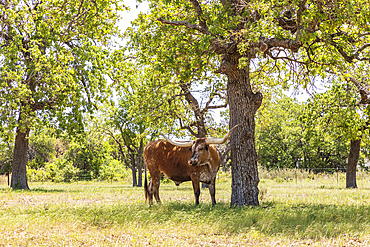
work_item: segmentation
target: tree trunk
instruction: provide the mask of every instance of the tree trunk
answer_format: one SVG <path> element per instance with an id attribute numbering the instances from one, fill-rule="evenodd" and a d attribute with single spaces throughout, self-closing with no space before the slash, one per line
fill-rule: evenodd
<path id="1" fill-rule="evenodd" d="M 230 142 L 227 142 L 225 149 L 221 151 L 218 150 L 219 152 L 221 166 L 222 170 L 226 173 L 227 171 L 227 166 L 226 168 L 227 162 L 230 158 L 230 157 L 229 153 L 231 149 L 230 144 Z"/>
<path id="2" fill-rule="evenodd" d="M 228 80 L 227 90 L 230 113 L 230 128 L 242 122 L 242 126 L 235 129 L 230 138 L 231 153 L 232 186 L 231 205 L 235 206 L 251 205 L 255 206 L 259 205 L 258 196 L 259 192 L 258 187 L 259 182 L 257 164 L 257 156 L 255 148 L 255 121 L 254 123 L 255 114 L 262 102 L 262 94 L 258 92 L 253 94 L 250 83 L 249 72 L 249 67 L 242 69 L 238 68 L 238 56 L 234 54 L 234 57 L 224 55 L 223 62 L 224 67 Z"/>
<path id="3" fill-rule="evenodd" d="M 138 169 L 138 187 L 142 187 L 142 183 L 143 177 L 142 175 L 143 171 L 145 165 L 144 164 L 143 154 L 144 146 L 144 142 L 143 138 L 141 138 L 137 156 L 138 158 L 138 165 L 137 163 Z"/>
<path id="4" fill-rule="evenodd" d="M 139 155 L 138 160 L 137 166 L 138 168 L 138 183 L 137 185 L 138 187 L 142 187 L 142 178 L 143 164 L 143 160 L 142 155 Z"/>
<path id="5" fill-rule="evenodd" d="M 133 185 L 132 183 L 133 187 L 135 187 L 137 186 L 137 182 L 136 171 L 135 167 L 131 167 L 132 173 L 132 177 Z"/>
<path id="6" fill-rule="evenodd" d="M 30 130 L 28 127 L 24 132 L 21 131 L 19 127 L 17 127 L 16 136 L 15 140 L 14 153 L 12 169 L 11 188 L 16 189 L 26 189 L 28 190 L 29 188 L 27 180 L 26 168 L 27 162 L 27 153 L 29 142 L 28 138 Z"/>
<path id="7" fill-rule="evenodd" d="M 136 187 L 137 185 L 136 167 L 135 160 L 135 156 L 131 154 L 130 157 L 131 155 L 131 167 L 130 167 L 132 171 L 132 175 L 133 187 Z"/>
<path id="8" fill-rule="evenodd" d="M 356 170 L 358 162 L 359 156 L 360 151 L 361 139 L 357 139 L 359 140 L 351 140 L 350 149 L 346 173 L 346 188 L 357 188 L 356 177 Z"/>

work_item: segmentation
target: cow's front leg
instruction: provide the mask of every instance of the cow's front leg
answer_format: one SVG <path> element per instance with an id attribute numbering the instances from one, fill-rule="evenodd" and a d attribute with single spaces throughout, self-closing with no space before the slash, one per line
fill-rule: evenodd
<path id="1" fill-rule="evenodd" d="M 215 195 L 215 177 L 208 186 L 211 197 L 212 203 L 212 205 L 215 205 L 216 204 Z"/>
<path id="2" fill-rule="evenodd" d="M 152 196 L 154 195 L 155 200 L 156 198 L 157 203 L 161 203 L 159 195 L 159 190 L 161 174 L 159 171 L 153 171 L 149 174 L 151 174 L 151 180 L 149 188 L 149 191 L 153 194 L 150 197 L 151 200 L 149 201 L 152 201 Z"/>
<path id="3" fill-rule="evenodd" d="M 195 179 L 193 179 L 192 182 L 195 198 L 195 204 L 197 205 L 199 204 L 200 188 L 200 184 L 199 180 Z"/>

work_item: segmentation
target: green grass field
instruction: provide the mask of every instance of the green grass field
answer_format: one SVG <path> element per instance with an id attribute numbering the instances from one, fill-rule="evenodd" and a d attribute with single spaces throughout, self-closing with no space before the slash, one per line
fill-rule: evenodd
<path id="1" fill-rule="evenodd" d="M 129 181 L 117 182 L 30 183 L 31 191 L 13 191 L 8 189 L 4 177 L 0 182 L 0 246 L 184 246 L 370 246 L 370 173 L 359 175 L 358 183 L 359 189 L 344 189 L 345 181 L 341 173 L 339 179 L 335 176 L 298 176 L 298 181 L 284 179 L 284 176 L 267 179 L 265 174 L 261 174 L 260 191 L 260 207 L 230 208 L 231 177 L 222 173 L 216 184 L 216 199 L 218 204 L 212 208 L 208 189 L 202 189 L 200 206 L 195 206 L 193 193 L 190 181 L 177 187 L 173 183 L 161 184 L 160 193 L 162 204 L 149 207 L 145 202 L 143 188 L 132 188 Z"/>

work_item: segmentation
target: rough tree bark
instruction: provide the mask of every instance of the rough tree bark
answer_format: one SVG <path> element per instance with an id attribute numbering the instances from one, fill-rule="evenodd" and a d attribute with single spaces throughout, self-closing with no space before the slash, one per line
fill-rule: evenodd
<path id="1" fill-rule="evenodd" d="M 239 62 L 240 54 L 235 48 L 235 52 L 224 56 L 221 67 L 223 73 L 227 75 L 228 79 L 227 91 L 230 113 L 230 128 L 242 122 L 242 126 L 237 129 L 232 134 L 230 138 L 231 150 L 231 157 L 232 163 L 231 167 L 232 173 L 232 186 L 231 205 L 235 206 L 252 205 L 256 206 L 259 205 L 258 196 L 259 192 L 258 187 L 259 182 L 257 164 L 257 156 L 255 148 L 255 115 L 262 102 L 262 93 L 253 93 L 250 82 L 249 72 L 249 68 L 239 69 Z"/>
<path id="2" fill-rule="evenodd" d="M 16 133 L 14 152 L 13 163 L 12 167 L 11 188 L 16 189 L 29 189 L 27 178 L 26 170 L 27 158 L 27 152 L 29 144 L 29 138 L 28 140 L 30 130 L 31 129 L 27 128 L 23 131 L 18 127 Z"/>
<path id="3" fill-rule="evenodd" d="M 359 140 L 351 140 L 350 147 L 350 152 L 349 152 L 347 168 L 346 175 L 346 188 L 357 188 L 356 175 L 356 170 L 358 162 L 360 151 L 361 139 L 357 139 Z"/>

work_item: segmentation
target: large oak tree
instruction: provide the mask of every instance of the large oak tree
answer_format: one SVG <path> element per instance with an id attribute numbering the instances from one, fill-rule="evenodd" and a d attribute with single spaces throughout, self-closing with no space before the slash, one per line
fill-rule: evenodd
<path id="1" fill-rule="evenodd" d="M 160 1 L 150 1 L 150 12 L 144 15 L 140 15 L 131 34 L 131 40 L 136 46 L 144 62 L 163 71 L 178 72 L 177 76 L 185 80 L 190 71 L 203 68 L 205 64 L 212 63 L 216 73 L 221 73 L 227 76 L 227 93 L 230 112 L 230 128 L 242 122 L 242 127 L 236 129 L 231 136 L 232 156 L 232 186 L 231 205 L 258 205 L 258 189 L 257 158 L 254 141 L 255 124 L 254 118 L 263 98 L 259 88 L 271 85 L 273 75 L 277 83 L 286 84 L 288 80 L 302 83 L 305 87 L 318 78 L 323 77 L 328 70 L 341 70 L 340 64 L 363 59 L 363 53 L 368 52 L 369 26 L 369 6 L 366 1 L 342 0 L 268 0 L 264 1 L 224 0 L 201 1 L 197 0 Z M 189 61 L 193 64 L 188 68 Z"/>
<path id="2" fill-rule="evenodd" d="M 28 189 L 26 170 L 29 131 L 35 127 L 37 123 L 50 124 L 60 129 L 72 132 L 82 130 L 82 112 L 94 110 L 94 103 L 104 98 L 108 91 L 104 77 L 105 69 L 104 62 L 108 54 L 106 47 L 111 43 L 111 36 L 118 34 L 116 23 L 119 18 L 118 11 L 122 9 L 122 5 L 116 0 L 52 0 L 48 1 L 34 0 L 1 0 L 0 5 L 0 127 L 9 131 L 16 130 L 11 187 L 15 188 Z"/>

